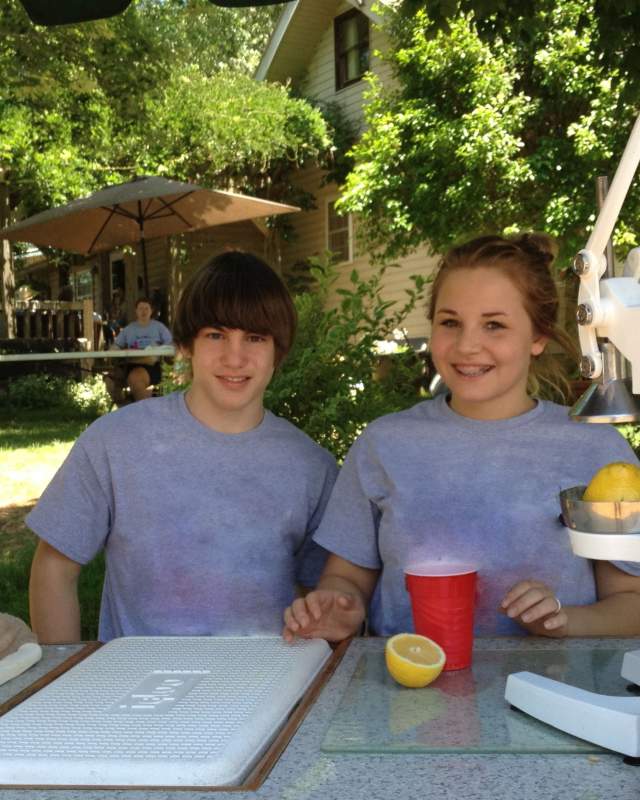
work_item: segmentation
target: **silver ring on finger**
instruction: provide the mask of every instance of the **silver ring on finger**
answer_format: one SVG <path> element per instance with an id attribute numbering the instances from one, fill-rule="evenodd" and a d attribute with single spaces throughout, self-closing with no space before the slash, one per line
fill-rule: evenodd
<path id="1" fill-rule="evenodd" d="M 556 608 L 555 614 L 558 614 L 562 608 L 562 605 L 560 600 L 557 596 L 554 598 L 557 605 L 557 610 Z"/>

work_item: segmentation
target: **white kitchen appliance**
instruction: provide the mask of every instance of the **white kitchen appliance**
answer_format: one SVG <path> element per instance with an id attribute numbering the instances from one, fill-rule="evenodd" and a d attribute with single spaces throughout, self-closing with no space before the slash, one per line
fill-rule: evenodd
<path id="1" fill-rule="evenodd" d="M 505 693 L 506 700 L 513 706 L 548 724 L 573 735 L 633 758 L 640 758 L 640 697 L 602 695 L 584 690 L 529 672 L 518 672 L 508 676 Z M 640 502 L 606 503 L 591 503 L 580 500 L 586 487 L 578 486 L 561 492 L 561 507 L 573 550 L 577 555 L 593 559 L 640 561 Z M 640 649 L 625 653 L 620 674 L 634 685 L 640 685 Z"/>
<path id="2" fill-rule="evenodd" d="M 629 422 L 640 419 L 640 247 L 628 253 L 622 277 L 614 276 L 612 249 L 609 245 L 609 265 L 605 252 L 619 213 L 640 161 L 640 120 L 638 116 L 609 191 L 605 198 L 586 248 L 575 257 L 574 268 L 580 279 L 577 316 L 582 357 L 581 369 L 584 377 L 599 378 L 570 411 L 575 419 L 590 422 Z M 508 676 L 504 698 L 513 706 L 559 729 L 627 756 L 629 761 L 640 760 L 640 697 L 607 696 L 585 691 L 529 672 L 519 672 Z M 584 487 L 573 487 L 561 493 L 562 512 L 573 551 L 578 555 L 592 559 L 640 561 L 640 503 L 588 503 L 581 500 Z M 640 683 L 640 649 L 625 654 L 621 670 L 622 677 L 631 682 L 633 691 Z M 632 381 L 623 376 L 624 367 L 621 355 L 630 362 Z"/>
<path id="3" fill-rule="evenodd" d="M 257 762 L 332 653 L 325 640 L 285 642 L 279 637 L 127 637 L 113 640 L 0 718 L 0 785 L 196 787 L 239 784 Z"/>

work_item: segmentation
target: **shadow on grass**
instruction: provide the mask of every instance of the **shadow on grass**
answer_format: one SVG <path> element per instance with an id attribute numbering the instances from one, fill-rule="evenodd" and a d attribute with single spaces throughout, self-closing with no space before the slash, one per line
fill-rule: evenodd
<path id="1" fill-rule="evenodd" d="M 0 408 L 0 448 L 13 449 L 47 445 L 59 441 L 74 441 L 93 420 L 93 417 L 78 417 L 61 420 L 59 409 L 46 412 L 42 410 L 32 411 L 12 411 L 5 408 Z"/>
<path id="2" fill-rule="evenodd" d="M 2 612 L 11 614 L 22 619 L 29 624 L 28 589 L 30 567 L 38 538 L 24 525 L 24 518 L 35 503 L 24 504 L 0 507 L 0 586 L 2 590 L 0 600 Z M 100 599 L 104 576 L 104 558 L 101 554 L 82 569 L 79 581 L 78 590 L 82 621 L 82 640 L 97 640 Z"/>

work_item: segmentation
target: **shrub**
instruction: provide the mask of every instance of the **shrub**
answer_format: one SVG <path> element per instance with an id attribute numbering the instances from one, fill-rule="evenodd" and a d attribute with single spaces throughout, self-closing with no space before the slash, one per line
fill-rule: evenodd
<path id="1" fill-rule="evenodd" d="M 97 417 L 110 411 L 113 404 L 106 387 L 102 376 L 96 375 L 77 382 L 67 382 L 67 391 L 70 401 L 71 407 L 83 416 Z"/>
<path id="2" fill-rule="evenodd" d="M 640 424 L 625 424 L 623 425 L 618 425 L 617 427 L 619 431 L 627 440 L 639 458 L 640 458 Z"/>
<path id="3" fill-rule="evenodd" d="M 378 345 L 400 329 L 405 318 L 422 296 L 424 279 L 413 275 L 414 288 L 407 290 L 407 302 L 400 308 L 381 297 L 381 284 L 386 268 L 382 268 L 370 279 L 364 281 L 354 269 L 350 276 L 350 288 L 336 291 L 341 299 L 337 308 L 326 309 L 328 292 L 336 277 L 335 269 L 315 263 L 310 270 L 317 283 L 315 290 L 298 295 L 295 300 L 299 318 L 299 327 L 294 347 L 267 390 L 264 404 L 273 412 L 288 419 L 342 460 L 353 441 L 370 421 L 382 415 L 406 408 L 418 402 L 423 363 L 410 347 L 402 345 L 392 357 L 385 356 L 384 370 L 379 369 L 381 358 Z"/>
<path id="4" fill-rule="evenodd" d="M 36 373 L 14 379 L 0 397 L 0 405 L 12 410 L 37 409 L 54 409 L 63 410 L 70 416 L 94 418 L 108 412 L 113 405 L 101 376 L 93 376 L 82 381 L 78 381 L 42 373 Z"/>

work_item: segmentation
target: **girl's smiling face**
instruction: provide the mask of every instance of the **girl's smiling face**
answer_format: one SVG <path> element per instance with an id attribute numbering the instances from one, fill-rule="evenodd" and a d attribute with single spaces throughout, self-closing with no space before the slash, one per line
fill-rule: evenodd
<path id="1" fill-rule="evenodd" d="M 451 392 L 451 409 L 464 416 L 485 420 L 510 418 L 524 413 L 533 407 L 533 402 L 527 393 L 527 382 L 531 357 L 542 354 L 548 340 L 534 331 L 519 291 L 515 284 L 498 269 L 489 267 L 453 270 L 443 281 L 436 299 L 431 341 L 431 352 L 435 366 Z"/>

